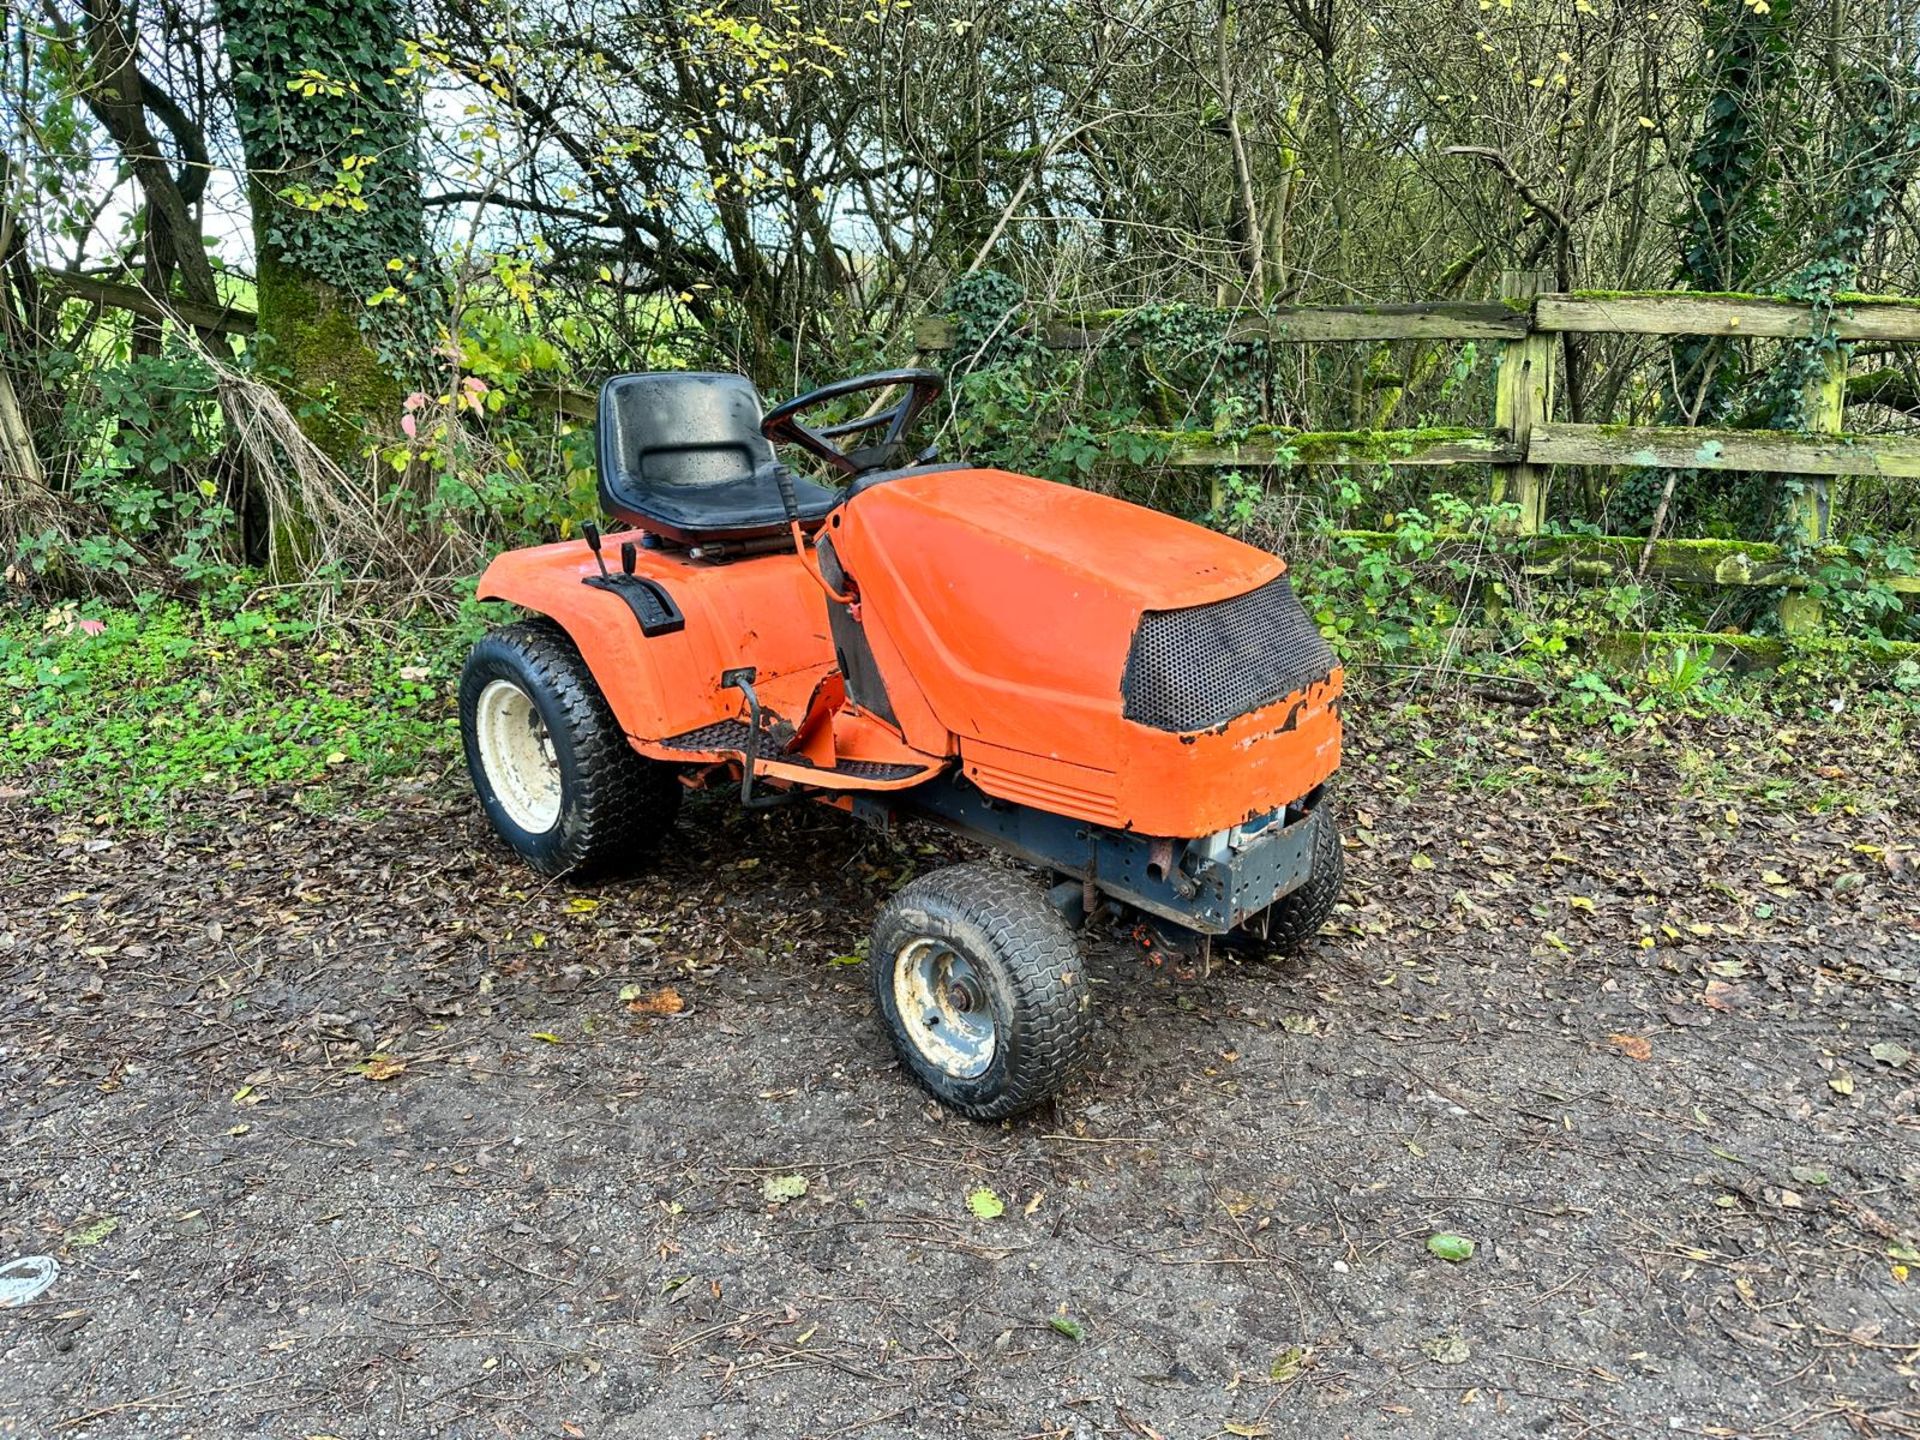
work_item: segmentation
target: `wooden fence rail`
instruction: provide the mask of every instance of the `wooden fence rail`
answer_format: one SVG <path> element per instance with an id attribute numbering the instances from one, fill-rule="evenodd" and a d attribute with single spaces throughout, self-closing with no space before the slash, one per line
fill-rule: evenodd
<path id="1" fill-rule="evenodd" d="M 1408 465 L 1490 467 L 1492 497 L 1518 506 L 1518 537 L 1529 574 L 1596 579 L 1645 574 L 1678 585 L 1780 587 L 1782 627 L 1792 634 L 1817 627 L 1819 607 L 1807 594 L 1807 569 L 1851 558 L 1828 548 L 1828 479 L 1845 475 L 1920 479 L 1920 436 L 1848 434 L 1843 427 L 1849 386 L 1842 356 L 1835 352 L 1806 393 L 1804 432 L 1568 423 L 1554 419 L 1556 337 L 1563 334 L 1791 339 L 1812 335 L 1818 318 L 1810 304 L 1785 297 L 1664 292 L 1549 292 L 1550 277 L 1538 272 L 1508 272 L 1498 301 L 1286 307 L 1223 314 L 1219 336 L 1234 343 L 1484 342 L 1495 346 L 1494 406 L 1488 426 L 1321 432 L 1262 426 L 1231 437 L 1204 431 L 1154 433 L 1167 465 L 1199 468 Z M 1771 543 L 1545 535 L 1547 480 L 1553 466 L 1752 471 L 1804 477 L 1793 498 L 1794 521 L 1805 555 L 1798 567 L 1783 547 Z M 239 308 L 194 306 L 175 298 L 162 302 L 133 286 L 74 272 L 45 272 L 41 280 L 56 294 L 215 331 L 252 333 L 257 319 Z M 1889 346 L 1920 344 L 1920 299 L 1843 294 L 1829 319 L 1833 338 Z M 1082 352 L 1144 343 L 1125 312 L 1045 318 L 1035 336 L 1051 349 Z M 571 422 L 592 423 L 594 396 L 561 385 L 534 392 L 533 399 Z M 929 353 L 957 351 L 955 327 L 946 317 L 925 316 L 915 328 L 916 349 Z M 1867 578 L 1905 596 L 1920 596 L 1920 576 L 1874 574 Z M 1336 535 L 1336 541 L 1368 548 L 1395 544 L 1392 534 L 1354 531 Z M 1869 401 L 1884 388 L 1885 373 L 1854 379 Z"/>
<path id="2" fill-rule="evenodd" d="M 1701 570 L 1685 541 L 1648 543 L 1633 537 L 1600 537 L 1589 543 L 1603 553 L 1581 559 L 1545 538 L 1547 479 L 1555 466 L 1754 471 L 1805 477 L 1792 496 L 1792 527 L 1815 552 L 1828 540 L 1829 478 L 1860 475 L 1920 480 L 1920 437 L 1844 433 L 1847 376 L 1837 352 L 1807 391 L 1808 430 L 1788 431 L 1564 423 L 1554 419 L 1556 338 L 1562 334 L 1795 339 L 1813 335 L 1818 319 L 1811 304 L 1783 297 L 1662 292 L 1549 292 L 1550 278 L 1534 271 L 1504 274 L 1499 302 L 1279 307 L 1267 313 L 1231 312 L 1219 330 L 1227 342 L 1289 343 L 1418 341 L 1491 342 L 1497 346 L 1492 422 L 1484 428 L 1316 432 L 1265 426 L 1231 437 L 1205 431 L 1155 432 L 1171 466 L 1200 468 L 1473 464 L 1491 466 L 1491 497 L 1516 504 L 1520 537 L 1540 537 L 1559 573 L 1620 574 L 1622 555 L 1646 553 L 1648 572 L 1679 583 L 1783 586 L 1782 623 L 1791 634 L 1817 627 L 1820 611 L 1777 547 L 1759 568 Z M 1840 296 L 1829 322 L 1835 339 L 1889 345 L 1920 344 L 1920 301 L 1888 296 Z M 1048 348 L 1074 352 L 1144 344 L 1124 312 L 1045 319 L 1035 335 Z M 916 328 L 916 346 L 926 353 L 955 350 L 955 328 L 943 317 L 928 317 Z M 1920 594 L 1914 577 L 1874 576 L 1902 594 Z"/>

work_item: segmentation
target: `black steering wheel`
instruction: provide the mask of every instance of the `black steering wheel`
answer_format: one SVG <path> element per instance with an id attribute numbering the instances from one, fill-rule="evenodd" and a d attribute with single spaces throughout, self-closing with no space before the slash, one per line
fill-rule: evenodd
<path id="1" fill-rule="evenodd" d="M 871 373 L 834 382 L 786 401 L 765 414 L 760 431 L 770 443 L 794 443 L 833 468 L 852 476 L 900 465 L 908 430 L 944 389 L 944 378 L 937 370 L 901 369 Z M 886 390 L 905 386 L 908 392 L 893 406 L 855 419 L 818 428 L 803 424 L 798 416 L 819 405 L 868 390 Z M 833 442 L 840 438 L 883 430 L 881 437 L 844 450 Z"/>

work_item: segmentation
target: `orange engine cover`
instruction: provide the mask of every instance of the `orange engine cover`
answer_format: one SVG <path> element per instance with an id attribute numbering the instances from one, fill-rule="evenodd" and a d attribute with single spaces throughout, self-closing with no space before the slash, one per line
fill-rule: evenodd
<path id="1" fill-rule="evenodd" d="M 1099 494 L 996 470 L 972 469 L 911 475 L 863 490 L 830 517 L 827 533 L 859 593 L 859 613 L 908 744 L 928 750 L 953 735 L 966 773 L 988 794 L 1151 835 L 1187 837 L 1209 834 L 1302 797 L 1338 766 L 1340 671 L 1320 672 L 1309 687 L 1207 728 L 1174 732 L 1128 719 L 1122 688 L 1136 631 L 1148 612 L 1180 611 L 1244 596 L 1280 578 L 1285 568 L 1274 556 L 1201 527 Z"/>

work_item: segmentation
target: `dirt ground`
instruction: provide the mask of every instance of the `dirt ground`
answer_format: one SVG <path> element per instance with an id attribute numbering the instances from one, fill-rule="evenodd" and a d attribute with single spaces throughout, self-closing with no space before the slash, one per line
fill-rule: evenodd
<path id="1" fill-rule="evenodd" d="M 698 798 L 653 874 L 588 889 L 538 881 L 487 835 L 458 773 L 369 794 L 351 786 L 210 800 L 163 831 L 132 833 L 0 800 L 0 1256 L 56 1254 L 63 1273 L 40 1301 L 0 1312 L 0 1437 L 408 1437 L 1759 1436 L 1920 1436 L 1920 841 L 1912 750 L 1817 728 L 1781 738 L 1764 722 L 1700 722 L 1666 745 L 1522 727 L 1516 717 L 1393 712 L 1355 737 L 1345 786 L 1350 902 L 1305 957 L 1189 978 L 1152 968 L 1116 934 L 1094 944 L 1101 1028 L 1091 1071 L 1045 1113 L 991 1128 L 945 1116 L 905 1079 L 876 1028 L 857 951 L 877 904 L 910 873 L 961 854 L 931 835 L 899 848 L 825 810 L 747 816 Z M 1472 1258 L 1450 1264 L 1427 1249 L 1436 1232 L 1473 1239 Z M 982 1186 L 1006 1207 L 990 1220 L 968 1208 Z"/>

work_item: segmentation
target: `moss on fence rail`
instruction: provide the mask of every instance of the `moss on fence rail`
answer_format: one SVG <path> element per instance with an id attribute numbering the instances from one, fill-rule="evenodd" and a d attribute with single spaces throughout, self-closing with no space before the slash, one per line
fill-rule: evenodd
<path id="1" fill-rule="evenodd" d="M 1256 426 L 1226 437 L 1207 431 L 1152 430 L 1132 432 L 1164 450 L 1167 464 L 1183 467 L 1412 464 L 1423 465 L 1494 463 L 1520 458 L 1501 432 L 1469 427 L 1435 426 L 1393 430 L 1308 431 L 1276 426 Z"/>

